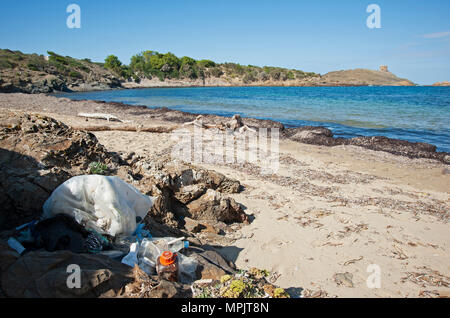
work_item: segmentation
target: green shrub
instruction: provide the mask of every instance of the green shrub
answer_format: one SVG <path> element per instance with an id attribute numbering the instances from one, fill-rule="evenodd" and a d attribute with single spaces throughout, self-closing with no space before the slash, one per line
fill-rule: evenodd
<path id="1" fill-rule="evenodd" d="M 70 71 L 69 74 L 70 77 L 75 78 L 81 79 L 83 78 L 82 74 L 76 71 Z"/>
<path id="2" fill-rule="evenodd" d="M 66 58 L 51 51 L 46 52 L 49 54 L 49 61 L 55 63 L 64 64 L 62 65 L 67 65 L 69 64 Z"/>
<path id="3" fill-rule="evenodd" d="M 101 175 L 105 174 L 108 170 L 109 169 L 107 165 L 103 163 L 99 162 L 91 162 L 89 165 L 89 170 L 91 174 L 96 174 Z"/>
<path id="4" fill-rule="evenodd" d="M 8 60 L 0 60 L 0 69 L 10 69 L 14 68 L 14 64 L 12 63 Z"/>
<path id="5" fill-rule="evenodd" d="M 114 71 L 120 69 L 122 65 L 122 63 L 118 58 L 117 56 L 113 55 L 109 55 L 105 60 L 104 67 L 106 68 Z"/>
<path id="6" fill-rule="evenodd" d="M 216 63 L 210 60 L 203 59 L 205 60 L 201 60 L 197 61 L 198 66 L 202 68 L 208 68 L 215 67 L 216 65 Z"/>

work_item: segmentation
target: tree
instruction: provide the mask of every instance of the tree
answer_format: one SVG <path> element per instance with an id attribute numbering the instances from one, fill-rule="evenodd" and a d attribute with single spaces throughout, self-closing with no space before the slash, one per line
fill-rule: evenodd
<path id="1" fill-rule="evenodd" d="M 138 74 L 139 75 L 143 75 L 147 76 L 148 75 L 146 71 L 146 64 L 144 56 L 142 54 L 139 54 L 132 56 L 130 62 L 130 68 L 133 72 Z"/>
<path id="2" fill-rule="evenodd" d="M 181 76 L 189 78 L 194 79 L 198 77 L 198 70 L 195 59 L 185 56 L 180 59 L 181 63 L 179 71 Z"/>
<path id="3" fill-rule="evenodd" d="M 105 65 L 104 63 L 105 68 L 115 71 L 117 73 L 119 73 L 122 65 L 121 61 L 119 60 L 117 56 L 113 55 L 109 55 L 105 60 Z"/>

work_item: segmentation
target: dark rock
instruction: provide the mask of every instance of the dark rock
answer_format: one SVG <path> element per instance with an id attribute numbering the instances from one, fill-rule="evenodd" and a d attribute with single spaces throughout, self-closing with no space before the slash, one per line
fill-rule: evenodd
<path id="1" fill-rule="evenodd" d="M 284 131 L 283 136 L 292 140 L 304 143 L 318 145 L 333 146 L 337 144 L 336 139 L 333 138 L 332 132 L 328 129 L 324 127 L 302 126 L 304 127 L 293 128 L 289 128 Z"/>
<path id="2" fill-rule="evenodd" d="M 223 275 L 228 274 L 233 274 L 236 270 L 234 264 L 228 262 L 216 251 L 212 247 L 204 246 L 200 246 L 192 245 L 188 251 L 187 256 L 195 258 L 198 262 L 197 273 L 197 279 L 210 279 L 219 280 Z"/>

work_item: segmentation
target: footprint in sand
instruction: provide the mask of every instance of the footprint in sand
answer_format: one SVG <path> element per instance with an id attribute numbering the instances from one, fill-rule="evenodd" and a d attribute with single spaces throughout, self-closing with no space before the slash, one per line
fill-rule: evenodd
<path id="1" fill-rule="evenodd" d="M 271 252 L 275 252 L 282 248 L 283 247 L 292 244 L 293 242 L 288 240 L 286 241 L 275 239 L 263 244 L 261 247 L 261 249 L 266 250 L 270 250 Z"/>

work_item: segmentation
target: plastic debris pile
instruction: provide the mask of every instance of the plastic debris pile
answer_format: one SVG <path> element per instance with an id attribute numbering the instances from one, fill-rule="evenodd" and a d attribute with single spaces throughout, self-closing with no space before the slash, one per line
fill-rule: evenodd
<path id="1" fill-rule="evenodd" d="M 85 175 L 71 178 L 56 189 L 44 204 L 42 218 L 23 225 L 16 228 L 14 234 L 8 241 L 8 245 L 20 254 L 43 248 L 48 251 L 69 250 L 75 253 L 102 254 L 132 267 L 138 265 L 147 275 L 154 275 L 159 274 L 157 263 L 165 251 L 171 254 L 176 263 L 176 280 L 185 283 L 190 283 L 195 280 L 197 261 L 190 257 L 184 256 L 181 252 L 189 247 L 189 243 L 182 238 L 152 238 L 150 232 L 144 229 L 143 219 L 151 208 L 155 198 L 141 194 L 138 190 L 116 177 L 109 177 L 97 175 Z M 164 263 L 160 268 L 164 269 Z"/>

